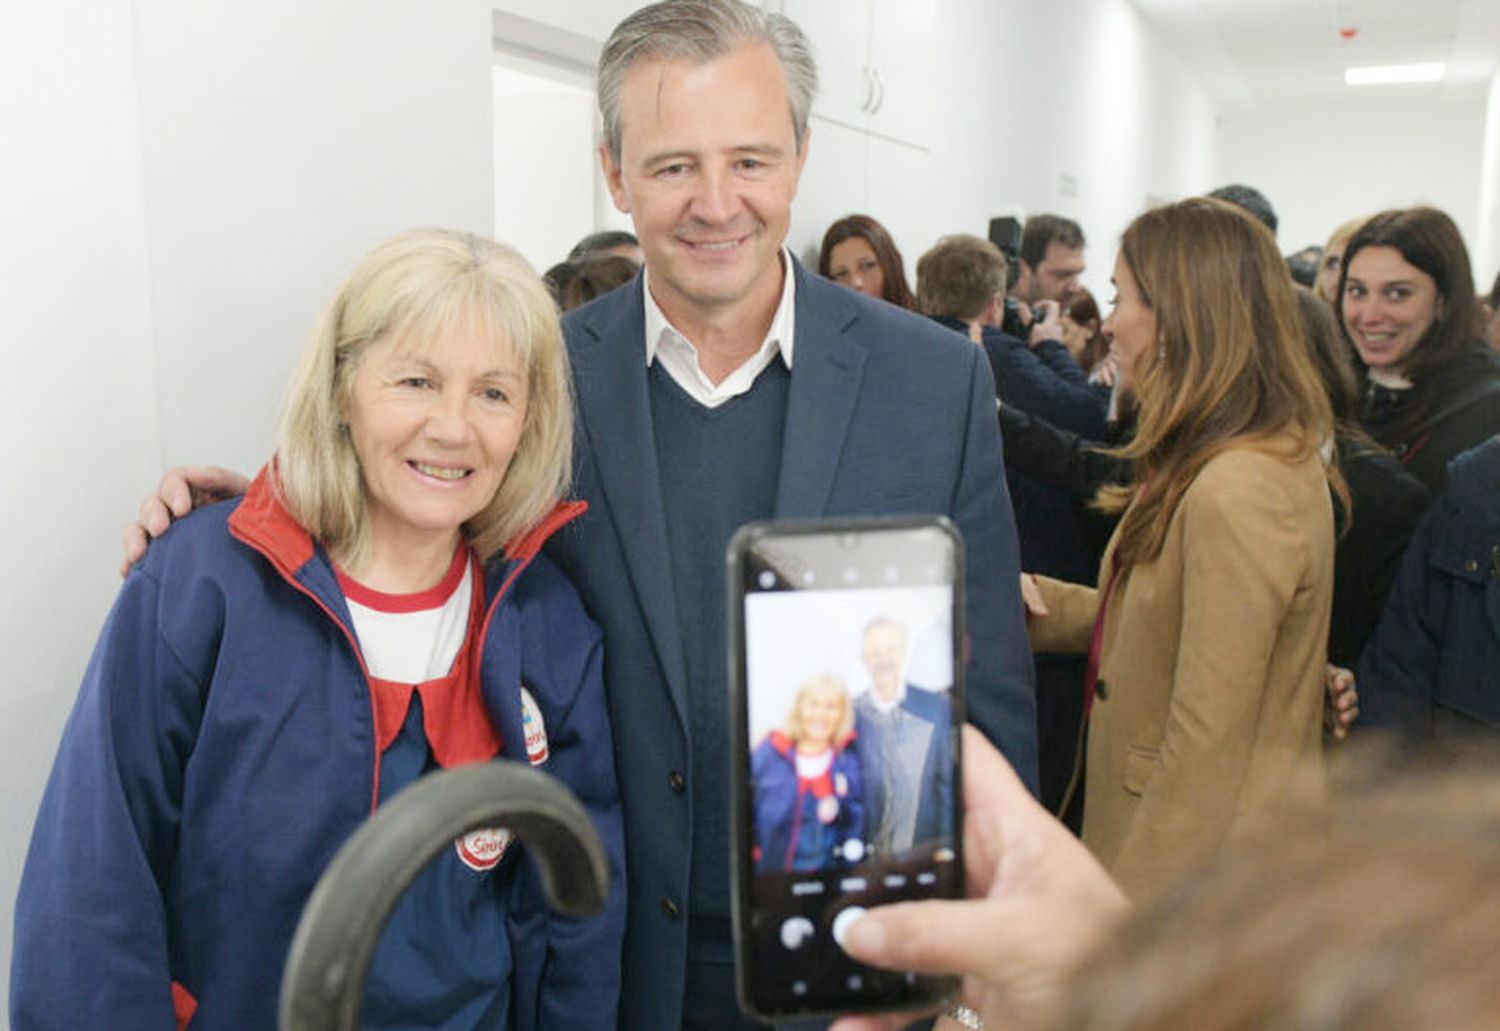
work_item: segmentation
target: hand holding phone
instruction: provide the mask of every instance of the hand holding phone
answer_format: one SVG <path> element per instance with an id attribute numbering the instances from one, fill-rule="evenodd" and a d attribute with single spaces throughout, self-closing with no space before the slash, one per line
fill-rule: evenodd
<path id="1" fill-rule="evenodd" d="M 908 905 L 873 910 L 851 928 L 845 939 L 851 951 L 874 965 L 965 975 L 965 1000 L 992 1026 L 1050 1026 L 1079 961 L 1118 925 L 1130 908 L 1125 896 L 1084 844 L 1036 801 L 1003 757 L 978 731 L 966 727 L 964 760 L 966 864 L 971 900 Z M 922 1013 L 914 1006 L 902 1019 L 853 1018 L 838 1022 L 832 1031 L 894 1031 Z"/>
<path id="2" fill-rule="evenodd" d="M 750 524 L 730 543 L 730 663 L 737 979 L 743 1008 L 767 1021 L 821 1014 L 919 1008 L 936 1005 L 956 990 L 955 979 L 876 969 L 854 960 L 842 947 L 847 930 L 868 908 L 897 901 L 963 897 L 963 866 L 959 835 L 958 728 L 962 722 L 962 543 L 950 523 L 937 517 Z"/>

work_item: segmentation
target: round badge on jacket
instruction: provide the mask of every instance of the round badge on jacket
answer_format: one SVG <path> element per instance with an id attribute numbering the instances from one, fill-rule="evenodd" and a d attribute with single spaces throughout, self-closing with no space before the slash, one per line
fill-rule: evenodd
<path id="1" fill-rule="evenodd" d="M 522 724 L 527 756 L 530 763 L 535 766 L 545 763 L 549 756 L 549 746 L 544 722 L 540 708 L 531 693 L 523 686 L 521 690 L 522 716 Z"/>
<path id="2" fill-rule="evenodd" d="M 512 833 L 502 828 L 483 828 L 471 832 L 458 839 L 455 843 L 458 855 L 462 862 L 471 869 L 481 872 L 493 869 L 502 859 L 512 840 Z"/>

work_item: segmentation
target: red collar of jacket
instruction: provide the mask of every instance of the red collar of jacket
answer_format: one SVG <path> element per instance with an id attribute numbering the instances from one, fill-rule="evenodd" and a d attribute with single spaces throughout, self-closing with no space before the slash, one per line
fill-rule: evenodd
<path id="1" fill-rule="evenodd" d="M 282 503 L 275 479 L 275 459 L 259 472 L 238 508 L 230 516 L 229 525 L 233 534 L 263 553 L 286 578 L 295 579 L 298 573 L 316 554 L 315 542 L 306 529 L 300 525 Z M 587 510 L 587 501 L 563 500 L 558 502 L 540 522 L 508 543 L 504 550 L 507 559 L 529 564 L 553 534 Z"/>
<path id="2" fill-rule="evenodd" d="M 422 691 L 425 715 L 424 732 L 440 765 L 447 767 L 487 760 L 499 752 L 501 740 L 485 706 L 479 681 L 479 653 L 496 603 L 554 533 L 588 508 L 584 501 L 560 501 L 539 523 L 506 546 L 505 553 L 511 564 L 493 599 L 485 599 L 487 585 L 481 569 L 476 568 L 475 593 L 468 640 L 452 675 L 420 685 L 396 684 L 373 677 L 359 659 L 369 685 L 378 741 L 377 757 L 390 745 L 404 724 L 413 691 Z M 280 501 L 274 460 L 260 471 L 238 508 L 228 518 L 232 534 L 261 553 L 289 583 L 308 594 L 337 622 L 341 620 L 298 576 L 316 555 L 315 541 Z M 350 626 L 343 627 L 357 656 L 361 653 Z M 379 792 L 379 763 L 376 759 L 376 798 Z"/>
<path id="3" fill-rule="evenodd" d="M 789 759 L 795 761 L 796 751 L 796 745 L 784 730 L 777 729 L 770 732 L 768 736 L 772 748 L 780 754 Z M 836 755 L 848 749 L 849 745 L 853 742 L 857 735 L 856 731 L 850 730 L 830 744 Z"/>

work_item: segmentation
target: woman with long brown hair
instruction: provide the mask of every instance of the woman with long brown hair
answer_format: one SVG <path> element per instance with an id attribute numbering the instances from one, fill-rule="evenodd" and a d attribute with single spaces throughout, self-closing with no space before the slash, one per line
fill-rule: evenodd
<path id="1" fill-rule="evenodd" d="M 1500 431 L 1500 357 L 1480 339 L 1480 314 L 1469 258 L 1461 234 L 1451 218 L 1435 208 L 1389 210 L 1373 216 L 1350 238 L 1335 309 L 1359 358 L 1365 381 L 1360 421 L 1364 429 L 1435 493 L 1442 489 L 1450 459 Z"/>
<path id="2" fill-rule="evenodd" d="M 1105 326 L 1133 383 L 1139 406 L 1138 434 L 1118 453 L 1135 461 L 1134 483 L 1101 491 L 1101 504 L 1124 513 L 1104 558 L 1098 589 L 1037 578 L 1040 595 L 1031 624 L 1035 649 L 1088 651 L 1090 723 L 1083 838 L 1130 893 L 1142 892 L 1247 824 L 1276 814 L 1304 775 L 1320 782 L 1323 678 L 1333 581 L 1334 524 L 1329 484 L 1342 494 L 1342 483 L 1328 461 L 1334 427 L 1329 402 L 1304 344 L 1291 282 L 1270 232 L 1241 211 L 1220 201 L 1198 198 L 1148 211 L 1126 229 L 1115 268 L 1116 304 Z"/>
<path id="3" fill-rule="evenodd" d="M 839 219 L 830 225 L 822 241 L 819 257 L 819 274 L 857 291 L 907 309 L 915 309 L 915 297 L 907 282 L 902 257 L 888 231 L 876 220 L 868 215 L 855 214 Z"/>

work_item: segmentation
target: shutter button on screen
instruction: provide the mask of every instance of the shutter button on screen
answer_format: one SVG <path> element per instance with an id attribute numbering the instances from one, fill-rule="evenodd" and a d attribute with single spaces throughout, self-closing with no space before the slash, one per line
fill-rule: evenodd
<path id="1" fill-rule="evenodd" d="M 865 908 L 860 906 L 850 906 L 841 911 L 834 919 L 832 926 L 833 937 L 838 945 L 843 948 L 849 927 L 866 913 Z"/>

